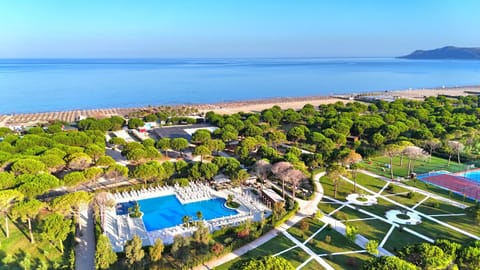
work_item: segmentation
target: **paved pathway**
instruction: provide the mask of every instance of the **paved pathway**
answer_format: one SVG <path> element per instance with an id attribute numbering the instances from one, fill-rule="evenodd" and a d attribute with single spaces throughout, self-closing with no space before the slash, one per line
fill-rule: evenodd
<path id="1" fill-rule="evenodd" d="M 278 227 L 273 229 L 265 234 L 259 238 L 221 257 L 212 260 L 194 268 L 195 270 L 208 269 L 212 269 L 217 266 L 221 265 L 229 261 L 233 260 L 249 251 L 254 249 L 274 238 L 280 233 L 285 231 L 299 221 L 305 217 L 316 213 L 318 204 L 321 200 L 323 196 L 323 189 L 318 180 L 326 173 L 320 173 L 314 176 L 314 182 L 317 186 L 317 191 L 315 194 L 313 199 L 309 201 L 305 201 L 297 200 L 300 206 L 300 210 L 292 217 L 283 224 Z"/>
<path id="2" fill-rule="evenodd" d="M 321 258 L 314 252 L 309 248 L 302 243 L 286 231 L 284 231 L 283 234 L 289 239 L 293 242 L 304 251 L 309 255 L 312 257 L 327 270 L 333 270 L 335 269 L 326 262 L 326 261 Z"/>
<path id="3" fill-rule="evenodd" d="M 458 232 L 472 238 L 476 240 L 480 240 L 480 237 L 466 231 L 439 220 L 435 218 L 404 205 L 382 195 L 377 195 L 377 197 L 381 198 L 393 204 L 408 210 L 417 214 L 429 220 L 448 228 Z M 376 195 L 376 193 L 367 188 L 357 184 L 357 186 L 369 193 L 375 195 Z M 345 177 L 341 176 L 343 180 L 344 180 L 350 183 L 350 184 L 354 184 L 354 182 L 349 179 Z M 431 195 L 433 198 L 432 194 L 428 193 L 424 195 Z"/>
<path id="4" fill-rule="evenodd" d="M 86 205 L 81 208 L 79 224 L 80 224 L 81 228 L 80 232 L 76 238 L 76 240 L 78 243 L 75 249 L 76 264 L 75 267 L 76 270 L 94 270 L 95 244 L 93 215 L 93 211 L 92 207 Z"/>
<path id="5" fill-rule="evenodd" d="M 458 207 L 463 209 L 467 207 L 469 207 L 468 206 L 464 204 L 448 198 L 443 197 L 415 187 L 410 186 L 400 182 L 392 182 L 391 179 L 383 176 L 378 175 L 368 171 L 362 170 L 358 171 L 369 176 L 383 180 L 394 184 L 402 187 L 411 191 L 413 191 L 423 195 L 428 196 L 437 200 L 444 201 L 450 204 Z"/>

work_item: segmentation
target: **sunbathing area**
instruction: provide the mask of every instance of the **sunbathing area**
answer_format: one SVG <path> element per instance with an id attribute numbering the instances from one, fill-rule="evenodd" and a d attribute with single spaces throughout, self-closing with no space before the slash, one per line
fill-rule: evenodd
<path id="1" fill-rule="evenodd" d="M 112 244 L 114 251 L 121 252 L 127 240 L 131 239 L 134 235 L 138 235 L 142 240 L 144 246 L 150 245 L 160 238 L 164 243 L 169 244 L 173 243 L 174 237 L 178 235 L 187 236 L 191 235 L 197 230 L 196 223 L 201 222 L 211 231 L 231 226 L 238 226 L 248 220 L 258 220 L 264 216 L 269 215 L 270 211 L 251 191 L 239 189 L 226 191 L 215 191 L 206 184 L 202 183 L 193 183 L 186 187 L 174 186 L 160 186 L 134 191 L 111 194 L 111 199 L 115 200 L 115 207 L 104 210 L 103 227 Z M 236 209 L 226 207 L 226 199 L 230 194 L 240 206 Z M 139 205 L 142 217 L 131 217 L 131 212 L 135 204 Z"/>

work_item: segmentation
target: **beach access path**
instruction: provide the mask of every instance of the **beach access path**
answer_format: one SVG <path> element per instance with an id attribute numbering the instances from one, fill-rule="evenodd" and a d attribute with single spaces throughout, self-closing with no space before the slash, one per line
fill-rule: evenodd
<path id="1" fill-rule="evenodd" d="M 75 239 L 77 243 L 75 250 L 75 270 L 94 270 L 95 246 L 94 225 L 93 210 L 90 205 L 82 205 L 80 211 L 80 218 L 79 223 L 81 228 L 77 235 Z"/>

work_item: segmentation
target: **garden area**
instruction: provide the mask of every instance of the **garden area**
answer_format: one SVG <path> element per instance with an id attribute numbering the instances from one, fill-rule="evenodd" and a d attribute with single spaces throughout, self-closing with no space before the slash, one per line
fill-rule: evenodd
<path id="1" fill-rule="evenodd" d="M 423 174 L 428 173 L 434 171 L 445 170 L 453 173 L 463 171 L 467 169 L 467 166 L 464 164 L 459 164 L 455 161 L 451 161 L 448 165 L 448 160 L 433 156 L 430 158 L 426 158 L 423 160 L 416 160 L 414 165 L 413 170 L 416 174 Z M 381 175 L 390 178 L 389 157 L 385 156 L 379 156 L 375 157 L 371 157 L 366 160 L 362 162 L 362 166 L 367 170 L 372 172 L 378 175 Z M 409 160 L 405 157 L 395 156 L 393 160 L 392 164 L 394 176 L 408 178 L 408 166 Z"/>

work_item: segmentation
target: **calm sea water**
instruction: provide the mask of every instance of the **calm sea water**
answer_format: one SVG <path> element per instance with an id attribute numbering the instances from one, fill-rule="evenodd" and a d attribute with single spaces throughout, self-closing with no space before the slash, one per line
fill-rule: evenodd
<path id="1" fill-rule="evenodd" d="M 366 92 L 380 90 L 472 85 L 480 85 L 480 61 L 432 60 L 408 60 L 388 58 L 338 58 L 334 59 L 318 58 L 303 58 L 299 59 L 284 58 L 280 59 L 162 59 L 120 60 L 84 59 L 0 60 L 0 113 L 10 113 L 56 111 L 60 110 L 142 106 L 147 105 L 207 103 L 226 101 L 278 97 L 286 97 Z"/>

